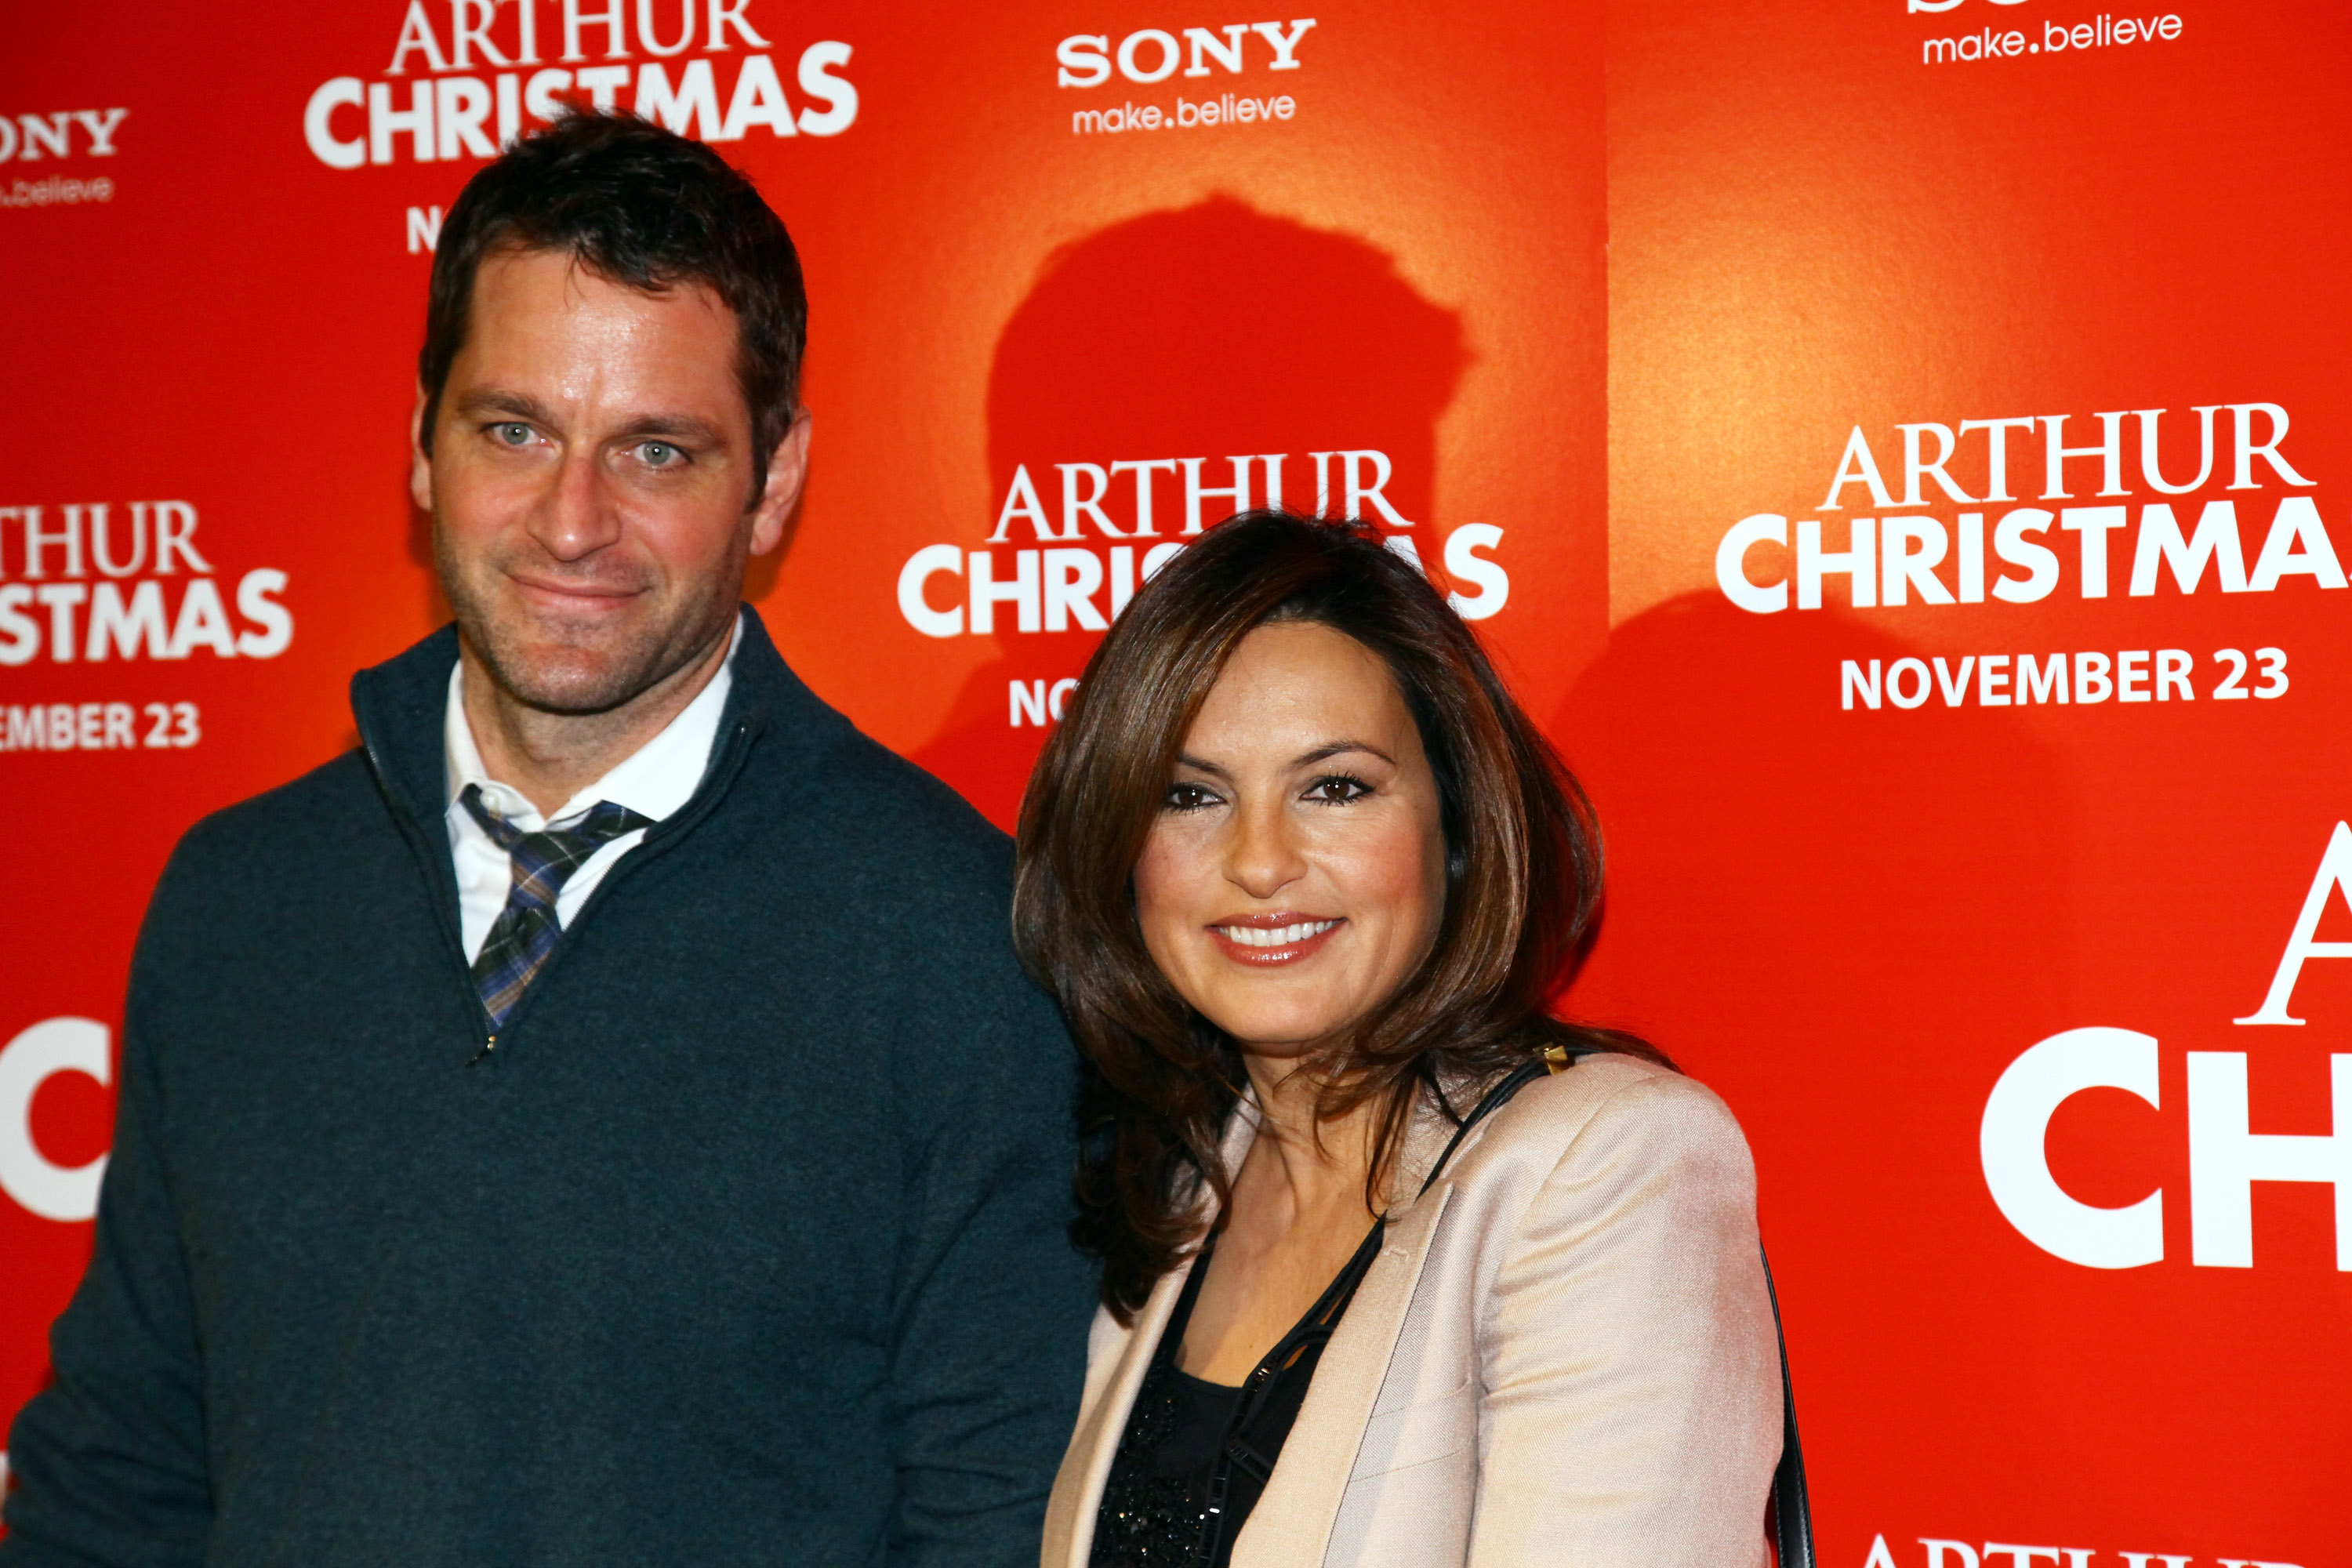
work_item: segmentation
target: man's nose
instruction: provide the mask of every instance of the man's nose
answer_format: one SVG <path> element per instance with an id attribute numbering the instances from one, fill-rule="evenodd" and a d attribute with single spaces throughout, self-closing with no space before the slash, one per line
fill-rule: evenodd
<path id="1" fill-rule="evenodd" d="M 593 448 L 568 448 L 553 475 L 552 481 L 532 510 L 528 531 L 555 560 L 565 562 L 579 560 L 615 542 L 620 535 L 620 520 L 597 452 Z"/>

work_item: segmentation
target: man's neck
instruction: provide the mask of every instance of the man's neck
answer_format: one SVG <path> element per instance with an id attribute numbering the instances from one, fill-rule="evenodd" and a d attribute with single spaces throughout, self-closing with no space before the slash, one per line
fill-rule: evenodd
<path id="1" fill-rule="evenodd" d="M 461 704 L 484 769 L 490 777 L 520 792 L 550 820 L 576 793 L 609 773 L 662 732 L 707 687 L 725 663 L 733 641 L 732 623 L 699 656 L 636 696 L 611 710 L 590 714 L 551 712 L 527 705 L 499 687 L 479 658 L 461 644 Z"/>

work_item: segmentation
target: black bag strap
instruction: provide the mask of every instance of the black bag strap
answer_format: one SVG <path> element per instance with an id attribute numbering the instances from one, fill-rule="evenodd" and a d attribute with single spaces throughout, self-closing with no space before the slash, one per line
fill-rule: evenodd
<path id="1" fill-rule="evenodd" d="M 1784 1401 L 1783 1446 L 1768 1501 L 1767 1521 L 1780 1568 L 1817 1568 L 1806 1479 L 1793 1396 L 1793 1387 L 1777 1297 L 1767 1257 L 1759 1244 L 1759 1260 L 1763 1267 L 1780 1355 Z M 1564 1070 L 1591 1051 L 1553 1045 L 1537 1060 L 1519 1066 L 1488 1091 L 1458 1127 L 1420 1189 L 1423 1194 L 1433 1186 L 1470 1130 L 1538 1077 Z"/>
<path id="2" fill-rule="evenodd" d="M 1793 1395 L 1793 1387 L 1779 1307 L 1768 1259 L 1759 1243 L 1759 1258 L 1763 1265 L 1780 1352 L 1784 1396 L 1783 1447 L 1773 1479 L 1769 1510 L 1772 1537 L 1780 1568 L 1817 1568 L 1806 1477 Z"/>
<path id="3" fill-rule="evenodd" d="M 1485 1095 L 1476 1106 L 1459 1124 L 1454 1133 L 1435 1162 L 1419 1191 L 1423 1195 L 1433 1185 L 1465 1136 L 1479 1121 L 1507 1102 L 1528 1082 L 1558 1069 L 1546 1059 L 1539 1059 L 1524 1064 L 1515 1069 Z"/>

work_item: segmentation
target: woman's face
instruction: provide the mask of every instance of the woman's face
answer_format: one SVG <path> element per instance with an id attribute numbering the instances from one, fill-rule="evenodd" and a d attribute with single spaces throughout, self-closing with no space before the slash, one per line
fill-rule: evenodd
<path id="1" fill-rule="evenodd" d="M 1261 627 L 1243 640 L 1198 715 L 1133 877 L 1139 917 L 1149 952 L 1187 1002 L 1254 1054 L 1292 1058 L 1318 1046 L 1374 1010 L 1400 988 L 1431 949 L 1443 914 L 1445 856 L 1438 788 L 1411 714 L 1386 665 L 1360 643 L 1323 625 L 1287 622 Z"/>

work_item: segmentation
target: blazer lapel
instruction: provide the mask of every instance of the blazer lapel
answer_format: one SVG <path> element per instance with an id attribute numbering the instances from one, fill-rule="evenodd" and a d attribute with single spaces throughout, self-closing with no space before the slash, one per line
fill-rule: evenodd
<path id="1" fill-rule="evenodd" d="M 1321 1563 L 1359 1450 L 1451 1187 L 1443 1184 L 1427 1195 L 1391 1205 L 1384 1244 L 1321 1357 L 1297 1421 L 1282 1448 L 1273 1475 L 1235 1544 L 1232 1568 L 1295 1568 Z M 1437 1155 L 1430 1142 L 1437 1131 L 1417 1116 L 1398 1164 L 1397 1190 L 1414 1192 Z"/>
<path id="2" fill-rule="evenodd" d="M 1109 1469 L 1137 1394 L 1193 1263 L 1190 1257 L 1157 1282 L 1125 1338 L 1118 1363 L 1100 1398 L 1083 1414 L 1058 1472 L 1050 1498 L 1045 1532 L 1045 1542 L 1066 1543 L 1066 1552 L 1048 1552 L 1045 1568 L 1085 1568 L 1089 1559 L 1094 1522 Z"/>
<path id="3" fill-rule="evenodd" d="M 1158 1280 L 1126 1336 L 1117 1366 L 1097 1401 L 1084 1411 L 1055 1479 L 1045 1521 L 1044 1568 L 1085 1568 L 1090 1559 L 1092 1532 L 1108 1476 L 1137 1395 L 1198 1256 L 1195 1251 Z M 1229 1178 L 1238 1171 L 1255 1138 L 1257 1124 L 1255 1100 L 1246 1094 L 1228 1123 L 1220 1152 Z M 1212 1221 L 1215 1215 L 1213 1197 L 1207 1205 Z"/>

